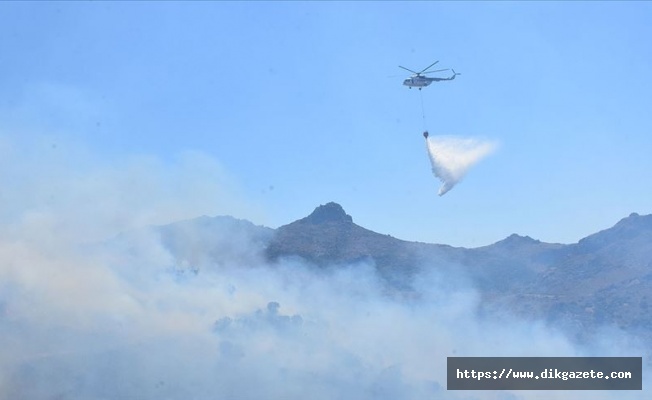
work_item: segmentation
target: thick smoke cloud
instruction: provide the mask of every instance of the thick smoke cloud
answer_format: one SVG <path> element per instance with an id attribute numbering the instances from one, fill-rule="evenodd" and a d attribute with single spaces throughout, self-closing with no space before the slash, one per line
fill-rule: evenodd
<path id="1" fill-rule="evenodd" d="M 449 283 L 463 281 L 431 270 L 413 278 L 414 296 L 404 297 L 392 294 L 370 263 L 362 263 L 325 270 L 292 259 L 268 266 L 248 237 L 239 237 L 238 249 L 250 249 L 250 258 L 228 257 L 218 264 L 201 257 L 191 266 L 178 259 L 163 245 L 156 230 L 144 227 L 152 223 L 171 222 L 189 213 L 234 213 L 233 194 L 210 158 L 197 154 L 171 166 L 152 159 L 143 163 L 118 163 L 111 170 L 90 165 L 82 170 L 66 167 L 65 157 L 48 158 L 37 147 L 27 158 L 42 160 L 34 166 L 8 154 L 3 165 L 21 175 L 25 184 L 3 200 L 7 211 L 0 227 L 0 335 L 4 347 L 0 353 L 0 399 L 334 399 L 586 399 L 615 398 L 612 393 L 516 392 L 446 392 L 446 356 L 526 356 L 641 355 L 636 348 L 615 347 L 612 342 L 578 345 L 547 325 L 477 313 L 481 298 L 472 286 Z M 125 181 L 132 171 L 148 189 L 135 194 Z M 220 184 L 204 186 L 197 177 L 198 170 L 211 171 Z M 619 399 L 637 399 L 642 393 L 617 393 Z M 195 243 L 193 229 L 178 239 Z M 186 185 L 187 192 L 177 192 L 167 185 Z M 211 198 L 205 204 L 196 200 L 200 193 Z M 2 175 L 6 187 L 12 176 Z"/>
<path id="2" fill-rule="evenodd" d="M 450 136 L 431 136 L 426 139 L 427 150 L 432 166 L 433 173 L 442 183 L 438 193 L 440 197 L 446 193 L 462 180 L 470 168 L 480 160 L 493 152 L 496 147 L 495 143 L 469 138 L 462 138 Z"/>

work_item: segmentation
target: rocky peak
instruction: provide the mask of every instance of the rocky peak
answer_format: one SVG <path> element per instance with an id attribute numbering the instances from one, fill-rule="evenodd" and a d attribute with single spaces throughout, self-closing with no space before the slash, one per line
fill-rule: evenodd
<path id="1" fill-rule="evenodd" d="M 622 219 L 612 227 L 586 237 L 580 240 L 579 244 L 588 248 L 595 246 L 603 246 L 610 243 L 627 241 L 632 240 L 637 240 L 648 241 L 652 236 L 652 215 L 640 215 L 636 213 L 632 213 L 627 217 Z"/>
<path id="2" fill-rule="evenodd" d="M 345 212 L 341 205 L 333 202 L 326 203 L 328 204 L 318 206 L 310 215 L 300 221 L 312 224 L 320 224 L 332 222 L 348 223 L 352 223 L 352 217 Z"/>
<path id="3" fill-rule="evenodd" d="M 540 241 L 534 239 L 529 236 L 522 236 L 517 234 L 513 234 L 508 237 L 494 244 L 495 245 L 506 247 L 512 247 L 528 245 L 535 245 L 541 243 Z"/>

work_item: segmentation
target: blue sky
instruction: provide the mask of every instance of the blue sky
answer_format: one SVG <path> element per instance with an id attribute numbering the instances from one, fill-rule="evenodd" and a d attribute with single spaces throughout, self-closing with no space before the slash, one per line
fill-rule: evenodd
<path id="1" fill-rule="evenodd" d="M 609 226 L 631 213 L 652 214 L 652 90 L 651 3 L 508 2 L 488 3 L 299 2 L 139 3 L 17 2 L 0 4 L 0 134 L 3 142 L 22 143 L 38 163 L 40 149 L 24 143 L 60 143 L 85 149 L 93 163 L 110 166 L 135 155 L 154 158 L 163 170 L 188 151 L 218 163 L 229 178 L 224 190 L 235 190 L 248 207 L 197 208 L 197 215 L 229 213 L 274 228 L 309 214 L 316 205 L 338 201 L 359 225 L 403 239 L 466 246 L 484 246 L 516 232 L 545 241 L 569 243 Z M 423 90 L 429 133 L 482 138 L 500 143 L 497 151 L 474 167 L 461 183 L 443 197 L 437 197 L 439 182 L 433 177 L 421 134 L 423 128 L 419 92 L 400 85 L 406 74 L 398 65 L 420 70 L 434 61 L 463 74 L 454 81 L 437 83 Z M 10 191 L 14 182 L 5 182 L 5 192 Z"/>

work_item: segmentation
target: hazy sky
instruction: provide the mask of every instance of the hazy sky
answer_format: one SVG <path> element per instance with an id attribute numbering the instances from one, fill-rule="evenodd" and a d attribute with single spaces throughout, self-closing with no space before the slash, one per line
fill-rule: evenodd
<path id="1" fill-rule="evenodd" d="M 403 239 L 468 246 L 487 245 L 515 232 L 551 242 L 571 242 L 612 225 L 632 212 L 652 214 L 652 90 L 651 3 L 519 2 L 480 3 L 300 2 L 96 3 L 15 2 L 0 4 L 0 155 L 12 148 L 24 152 L 25 167 L 34 174 L 29 180 L 49 179 L 33 163 L 77 160 L 81 152 L 85 157 L 78 169 L 119 165 L 136 156 L 147 160 L 167 179 L 166 170 L 193 155 L 222 170 L 224 197 L 232 199 L 232 206 L 196 207 L 196 214 L 229 214 L 275 228 L 307 215 L 317 205 L 336 200 L 362 226 Z M 400 85 L 407 73 L 397 65 L 420 70 L 435 61 L 462 74 L 454 81 L 433 84 L 422 91 L 430 135 L 446 134 L 497 141 L 499 150 L 472 168 L 464 180 L 443 197 L 437 196 L 440 183 L 433 177 L 421 134 L 424 128 L 419 92 Z M 5 171 L 1 200 L 8 203 L 17 179 Z M 188 198 L 202 198 L 201 185 L 182 185 Z M 195 167 L 193 179 L 204 184 L 215 176 Z"/>

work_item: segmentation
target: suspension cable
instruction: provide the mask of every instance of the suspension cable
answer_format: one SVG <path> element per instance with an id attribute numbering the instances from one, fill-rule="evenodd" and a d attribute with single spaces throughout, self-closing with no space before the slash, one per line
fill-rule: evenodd
<path id="1" fill-rule="evenodd" d="M 423 123 L 424 131 L 427 131 L 427 123 L 426 119 L 424 103 L 423 98 L 423 92 L 420 90 L 419 90 L 421 102 L 422 114 Z"/>

